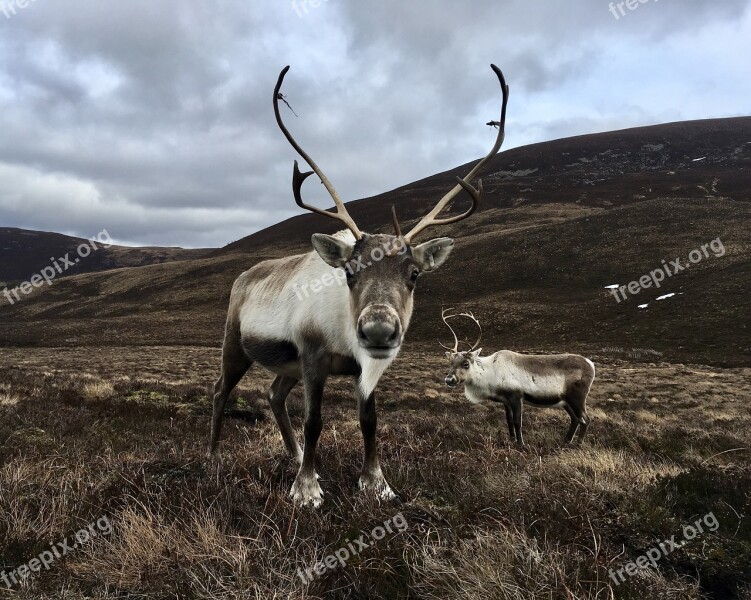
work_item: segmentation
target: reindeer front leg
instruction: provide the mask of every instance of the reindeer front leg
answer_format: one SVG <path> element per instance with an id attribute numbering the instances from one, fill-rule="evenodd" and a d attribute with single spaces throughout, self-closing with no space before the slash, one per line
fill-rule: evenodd
<path id="1" fill-rule="evenodd" d="M 315 456 L 318 440 L 322 429 L 321 406 L 324 388 L 328 372 L 323 369 L 323 360 L 307 359 L 303 358 L 303 375 L 305 391 L 306 411 L 304 430 L 304 446 L 302 462 L 299 470 L 291 489 L 290 494 L 296 504 L 302 506 L 310 504 L 317 509 L 323 502 L 323 493 L 316 476 L 315 469 Z"/>
<path id="2" fill-rule="evenodd" d="M 511 407 L 507 401 L 503 401 L 508 428 L 510 441 L 514 442 L 516 438 L 515 432 L 513 415 L 513 411 Z"/>
<path id="3" fill-rule="evenodd" d="M 516 392 L 509 395 L 509 402 L 512 412 L 513 427 L 515 432 L 515 441 L 520 447 L 524 447 L 525 445 L 522 432 L 523 398 L 523 394 Z"/>
<path id="4" fill-rule="evenodd" d="M 375 393 L 366 398 L 359 389 L 359 385 L 356 384 L 356 395 L 358 400 L 359 416 L 364 445 L 364 455 L 363 466 L 359 484 L 360 490 L 373 490 L 383 500 L 393 500 L 397 495 L 392 491 L 383 474 L 380 465 L 377 450 L 377 442 L 376 438 L 377 422 Z"/>

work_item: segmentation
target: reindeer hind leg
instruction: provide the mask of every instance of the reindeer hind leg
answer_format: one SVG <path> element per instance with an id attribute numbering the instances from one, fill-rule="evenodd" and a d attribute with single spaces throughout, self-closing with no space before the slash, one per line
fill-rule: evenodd
<path id="1" fill-rule="evenodd" d="M 212 427 L 209 448 L 209 455 L 215 455 L 217 448 L 221 431 L 226 403 L 230 394 L 250 367 L 252 363 L 246 355 L 237 337 L 228 331 L 225 337 L 223 348 L 221 374 L 214 387 Z"/>
<path id="2" fill-rule="evenodd" d="M 296 438 L 293 428 L 291 424 L 286 406 L 286 400 L 288 395 L 298 382 L 298 380 L 292 377 L 279 375 L 273 382 L 269 391 L 269 402 L 282 436 L 287 451 L 292 458 L 296 459 L 298 465 L 302 464 L 303 452 Z"/>
<path id="3" fill-rule="evenodd" d="M 592 382 L 592 378 L 584 378 L 576 383 L 566 396 L 564 405 L 572 420 L 571 427 L 567 436 L 567 443 L 572 443 L 575 431 L 579 442 L 583 441 L 590 423 L 590 419 L 586 411 L 586 401 Z M 578 426 L 578 432 L 574 426 L 575 422 Z"/>
<path id="4" fill-rule="evenodd" d="M 586 434 L 591 421 L 587 414 L 585 409 L 582 409 L 580 417 L 582 421 L 578 433 L 578 440 L 581 444 Z"/>
<path id="5" fill-rule="evenodd" d="M 571 421 L 570 426 L 567 433 L 565 437 L 565 443 L 569 445 L 572 441 L 576 432 L 580 425 L 580 420 L 576 414 L 574 410 L 568 403 L 569 402 L 564 402 L 563 406 L 570 417 Z"/>

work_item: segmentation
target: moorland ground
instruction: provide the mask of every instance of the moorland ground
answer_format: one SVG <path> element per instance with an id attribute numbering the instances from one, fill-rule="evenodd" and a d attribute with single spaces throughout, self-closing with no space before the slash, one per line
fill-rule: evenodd
<path id="1" fill-rule="evenodd" d="M 599 373 L 588 402 L 593 423 L 582 447 L 562 446 L 568 418 L 562 410 L 526 410 L 527 449 L 510 445 L 501 408 L 472 405 L 442 384 L 446 364 L 438 348 L 408 344 L 379 386 L 380 452 L 384 469 L 402 504 L 382 503 L 356 490 L 362 442 L 349 380 L 332 378 L 324 404 L 324 425 L 317 465 L 326 499 L 321 510 L 295 508 L 287 496 L 295 473 L 264 397 L 271 377 L 254 368 L 239 386 L 225 426 L 219 462 L 210 462 L 205 454 L 210 418 L 209 392 L 219 365 L 219 349 L 192 347 L 0 349 L 0 566 L 8 572 L 77 530 L 107 515 L 114 528 L 9 590 L 0 585 L 0 597 L 24 599 L 61 598 L 647 598 L 751 598 L 751 466 L 751 410 L 743 390 L 751 390 L 751 369 L 633 361 L 607 352 L 595 357 Z M 712 512 L 718 524 L 617 586 L 610 575 L 672 536 L 683 540 L 683 528 Z M 407 525 L 307 583 L 298 574 L 400 513 Z M 303 414 L 300 386 L 289 399 L 291 417 L 299 435 Z"/>

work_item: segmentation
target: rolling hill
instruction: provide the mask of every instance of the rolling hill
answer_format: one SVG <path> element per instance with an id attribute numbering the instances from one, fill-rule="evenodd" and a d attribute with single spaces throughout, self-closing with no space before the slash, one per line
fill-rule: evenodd
<path id="1" fill-rule="evenodd" d="M 472 308 L 486 327 L 484 347 L 544 351 L 582 351 L 592 355 L 640 348 L 646 358 L 724 365 L 748 365 L 751 353 L 747 311 L 751 274 L 751 117 L 668 124 L 557 140 L 507 151 L 491 159 L 483 175 L 487 198 L 474 217 L 455 225 L 433 230 L 424 236 L 451 235 L 458 244 L 446 266 L 418 284 L 416 312 L 406 344 L 437 346 L 440 306 Z M 240 273 L 262 259 L 307 251 L 311 233 L 334 231 L 334 221 L 304 213 L 199 258 L 68 277 L 15 305 L 0 304 L 0 346 L 142 345 L 219 345 L 222 337 L 224 315 L 232 282 Z M 464 165 L 386 193 L 348 204 L 351 214 L 366 231 L 390 231 L 389 209 L 394 203 L 403 225 L 422 216 L 470 165 Z M 632 282 L 680 256 L 684 264 L 692 251 L 719 239 L 724 251 L 721 256 L 710 253 L 686 270 L 666 279 L 659 289 L 645 289 L 618 303 L 605 286 Z"/>
<path id="2" fill-rule="evenodd" d="M 53 259 L 57 260 L 70 254 L 73 261 L 80 245 L 89 245 L 89 240 L 56 233 L 0 227 L 0 281 L 10 285 L 18 282 L 27 281 L 32 275 L 51 265 Z M 78 274 L 128 267 L 137 267 L 154 264 L 199 258 L 208 254 L 211 250 L 199 249 L 187 249 L 167 247 L 129 247 L 112 245 L 108 248 L 98 243 L 98 249 L 58 276 L 63 277 Z M 109 237 L 103 234 L 102 241 L 107 242 Z"/>

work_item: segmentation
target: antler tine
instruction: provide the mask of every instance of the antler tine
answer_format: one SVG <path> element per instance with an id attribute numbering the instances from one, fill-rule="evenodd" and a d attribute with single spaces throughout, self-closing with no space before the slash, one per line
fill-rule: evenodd
<path id="1" fill-rule="evenodd" d="M 343 201 L 330 181 L 314 161 L 302 148 L 293 137 L 283 122 L 279 108 L 279 100 L 283 98 L 280 91 L 285 77 L 291 66 L 286 66 L 281 72 L 274 89 L 273 102 L 275 116 L 278 125 L 288 141 L 297 152 L 308 164 L 313 170 L 312 172 L 300 173 L 296 160 L 293 175 L 293 191 L 296 203 L 301 207 L 315 213 L 339 220 L 347 226 L 358 240 L 364 236 L 348 212 Z M 332 212 L 309 205 L 303 202 L 301 194 L 302 183 L 313 173 L 317 175 L 333 199 L 336 207 L 336 212 Z"/>
<path id="2" fill-rule="evenodd" d="M 459 344 L 458 338 L 454 330 L 448 322 L 447 319 L 457 315 L 446 315 L 447 312 L 454 309 L 446 309 L 442 311 L 442 320 L 451 331 L 455 341 L 454 347 L 450 348 L 444 345 L 439 341 L 439 343 L 444 349 L 448 350 L 453 353 L 457 353 Z"/>
<path id="3" fill-rule="evenodd" d="M 457 178 L 457 185 L 442 198 L 432 210 L 415 225 L 404 238 L 405 242 L 409 244 L 414 237 L 428 227 L 435 225 L 443 225 L 457 222 L 470 216 L 476 209 L 482 197 L 482 183 L 478 182 L 478 190 L 471 186 L 470 182 L 489 159 L 499 151 L 505 138 L 505 126 L 507 105 L 509 96 L 509 89 L 502 72 L 495 64 L 490 65 L 498 78 L 502 89 L 503 97 L 498 135 L 495 143 L 490 152 L 481 160 L 475 166 L 464 179 Z M 472 197 L 473 204 L 466 212 L 460 215 L 443 219 L 436 218 L 463 189 Z"/>
<path id="4" fill-rule="evenodd" d="M 482 338 L 482 329 L 481 325 L 479 321 L 472 312 L 466 312 L 454 316 L 463 316 L 469 318 L 474 321 L 477 326 L 479 330 L 479 336 L 475 343 L 471 346 L 470 352 L 475 350 L 479 345 Z"/>
<path id="5" fill-rule="evenodd" d="M 397 238 L 403 238 L 403 237 L 398 219 L 396 212 L 395 205 L 392 204 L 391 210 L 392 214 L 392 220 L 395 232 Z"/>
<path id="6" fill-rule="evenodd" d="M 298 161 L 294 160 L 293 177 L 293 193 L 296 204 L 303 208 L 308 208 L 302 200 L 301 191 L 302 185 L 308 177 L 314 174 L 314 171 L 302 172 L 299 169 Z"/>

